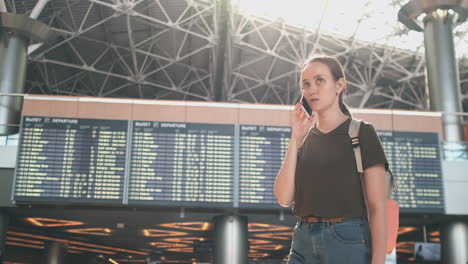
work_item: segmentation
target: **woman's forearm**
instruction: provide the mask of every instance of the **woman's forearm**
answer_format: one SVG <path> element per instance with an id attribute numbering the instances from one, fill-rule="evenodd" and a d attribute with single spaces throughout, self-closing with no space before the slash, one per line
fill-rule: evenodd
<path id="1" fill-rule="evenodd" d="M 387 233 L 387 220 L 386 209 L 385 205 L 374 208 L 369 208 L 369 221 L 372 239 L 372 264 L 384 264 L 386 255 Z"/>
<path id="2" fill-rule="evenodd" d="M 276 178 L 274 186 L 274 192 L 279 204 L 282 206 L 288 206 L 294 201 L 295 183 L 295 173 L 297 162 L 298 142 L 293 138 L 291 138 L 285 158 Z"/>

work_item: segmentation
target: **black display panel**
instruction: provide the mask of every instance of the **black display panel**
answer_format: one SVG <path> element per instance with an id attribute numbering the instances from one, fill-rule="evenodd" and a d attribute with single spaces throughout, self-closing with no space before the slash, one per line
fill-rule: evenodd
<path id="1" fill-rule="evenodd" d="M 234 165 L 235 125 L 159 122 L 134 121 L 132 132 L 132 153 L 131 158 L 128 200 L 128 204 L 208 206 L 232 207 L 234 196 Z"/>
<path id="2" fill-rule="evenodd" d="M 227 207 L 276 209 L 280 208 L 274 195 L 274 182 L 286 153 L 291 132 L 290 127 L 161 122 L 108 120 L 41 117 L 25 117 L 22 120 L 13 198 L 18 203 L 108 203 L 112 204 Z M 402 212 L 427 213 L 444 213 L 444 205 L 441 162 L 438 133 L 377 131 L 381 140 L 392 170 L 399 180 L 399 187 L 393 198 L 400 204 Z"/>
<path id="3" fill-rule="evenodd" d="M 398 188 L 393 198 L 400 204 L 402 212 L 408 212 L 443 213 L 444 209 L 441 162 L 440 158 L 438 134 L 434 133 L 406 132 L 377 131 L 393 172 L 398 178 Z M 239 203 L 240 207 L 279 208 L 274 193 L 274 183 L 275 179 L 287 150 L 290 134 L 290 127 L 246 126 L 240 125 L 240 148 L 239 167 L 240 188 Z"/>
<path id="4" fill-rule="evenodd" d="M 241 125 L 239 141 L 240 146 L 239 165 L 239 180 L 240 186 L 239 203 L 239 207 L 280 208 L 274 194 L 274 182 L 286 153 L 290 139 L 291 131 L 291 127 L 264 126 L 249 125 Z"/>
<path id="5" fill-rule="evenodd" d="M 441 161 L 438 134 L 434 133 L 402 132 L 381 131 L 377 131 L 381 140 L 393 173 L 398 179 L 398 186 L 397 190 L 394 194 L 394 198 L 399 204 L 402 212 L 440 213 L 444 213 L 444 203 Z"/>
<path id="6" fill-rule="evenodd" d="M 17 202 L 70 203 L 122 203 L 123 197 L 126 157 L 128 121 L 43 117 L 31 117 L 25 116 L 22 120 L 13 199 Z"/>

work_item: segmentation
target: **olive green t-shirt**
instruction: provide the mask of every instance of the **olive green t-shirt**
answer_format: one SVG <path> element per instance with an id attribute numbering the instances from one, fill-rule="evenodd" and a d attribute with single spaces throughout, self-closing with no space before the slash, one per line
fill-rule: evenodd
<path id="1" fill-rule="evenodd" d="M 299 149 L 295 174 L 295 199 L 293 211 L 296 216 L 301 217 L 308 216 L 331 217 L 365 217 L 367 214 L 359 176 L 357 172 L 354 153 L 348 133 L 351 118 L 349 118 L 329 133 L 323 133 L 314 126 L 310 131 L 303 146 Z M 388 170 L 388 162 L 374 127 L 370 124 L 363 121 L 360 126 L 359 139 L 364 170 L 376 164 L 384 164 Z"/>

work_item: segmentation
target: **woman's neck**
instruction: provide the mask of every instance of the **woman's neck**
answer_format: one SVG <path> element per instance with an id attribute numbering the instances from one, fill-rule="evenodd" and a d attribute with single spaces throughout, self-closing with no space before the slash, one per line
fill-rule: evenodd
<path id="1" fill-rule="evenodd" d="M 342 110 L 337 110 L 333 109 L 333 111 L 327 111 L 320 113 L 318 113 L 318 117 L 317 128 L 321 131 L 325 133 L 331 131 L 337 127 L 347 119 L 350 118 L 340 111 Z"/>

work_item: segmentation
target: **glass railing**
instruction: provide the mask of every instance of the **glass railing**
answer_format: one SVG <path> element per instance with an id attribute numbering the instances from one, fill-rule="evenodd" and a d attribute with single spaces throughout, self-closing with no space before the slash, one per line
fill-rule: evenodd
<path id="1" fill-rule="evenodd" d="M 18 144 L 19 139 L 19 135 L 18 133 L 16 134 L 5 136 L 0 136 L 0 146 L 17 146 Z"/>
<path id="2" fill-rule="evenodd" d="M 464 161 L 468 160 L 468 142 L 454 142 L 442 141 L 441 143 L 441 147 L 442 159 L 448 161 Z"/>
<path id="3" fill-rule="evenodd" d="M 440 148 L 443 160 L 450 161 L 464 161 L 468 160 L 468 141 L 444 141 L 441 140 L 440 144 Z M 468 125 L 468 113 L 464 112 L 456 112 L 452 113 L 446 112 L 442 112 L 442 117 L 449 116 L 458 116 L 461 123 L 462 130 L 461 132 L 463 133 L 464 127 Z M 466 135 L 464 139 L 466 140 Z M 464 137 L 463 134 L 461 136 Z"/>

